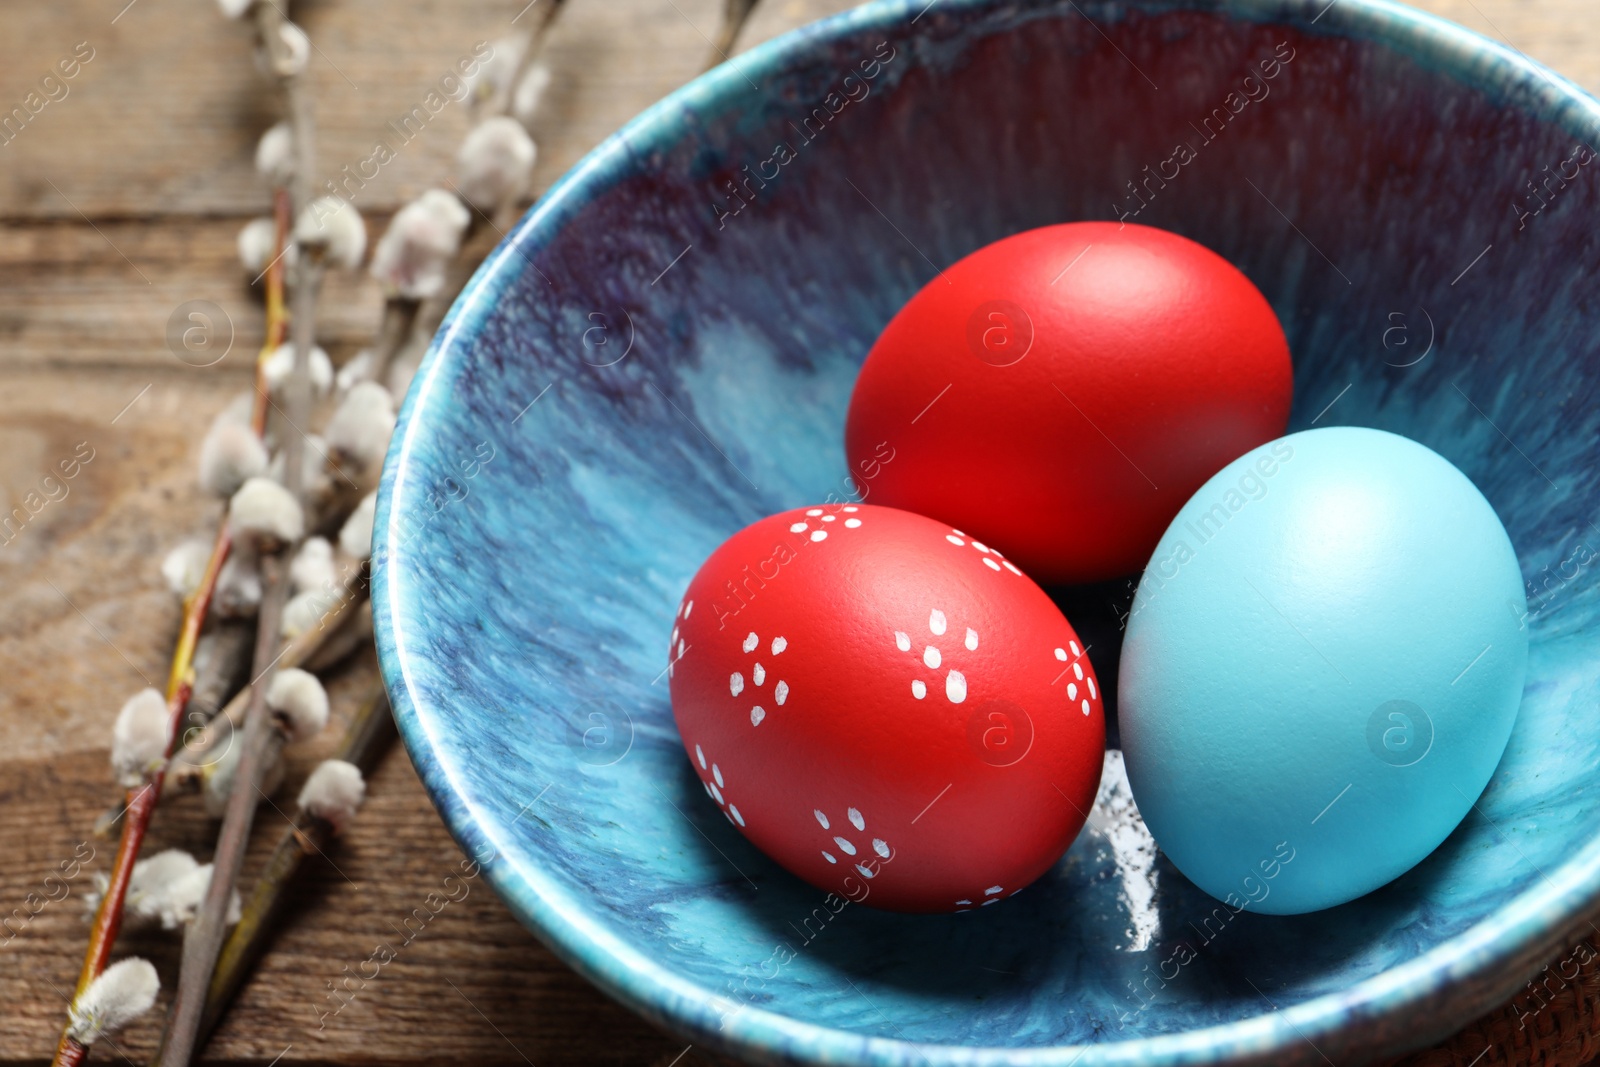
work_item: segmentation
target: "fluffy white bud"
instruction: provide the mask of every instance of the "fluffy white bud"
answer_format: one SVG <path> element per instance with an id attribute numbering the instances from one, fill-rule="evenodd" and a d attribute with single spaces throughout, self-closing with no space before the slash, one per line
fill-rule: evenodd
<path id="1" fill-rule="evenodd" d="M 218 0 L 218 5 L 222 15 L 226 18 L 235 20 L 240 18 L 253 7 L 255 0 Z"/>
<path id="2" fill-rule="evenodd" d="M 462 79 L 469 91 L 471 106 L 476 108 L 504 95 L 511 79 L 520 67 L 523 55 L 530 43 L 528 33 L 518 33 L 502 37 L 492 42 L 488 56 L 479 62 L 474 73 Z"/>
<path id="3" fill-rule="evenodd" d="M 339 536 L 339 547 L 347 555 L 357 559 L 368 559 L 372 550 L 373 528 L 375 517 L 375 504 L 376 492 L 363 498 L 341 528 Z"/>
<path id="4" fill-rule="evenodd" d="M 462 237 L 471 219 L 470 212 L 453 193 L 437 189 L 428 191 L 399 211 L 375 246 L 370 271 L 388 295 L 421 300 L 434 296 L 443 290 L 449 263 L 459 251 Z"/>
<path id="5" fill-rule="evenodd" d="M 160 918 L 161 901 L 172 882 L 193 870 L 198 864 L 191 854 L 180 849 L 168 849 L 136 862 L 130 875 L 124 901 L 124 928 L 135 927 Z M 93 889 L 85 894 L 86 909 L 91 915 L 97 910 L 109 884 L 109 876 L 104 872 L 96 872 L 93 877 Z"/>
<path id="6" fill-rule="evenodd" d="M 262 595 L 262 585 L 254 546 L 247 538 L 235 543 L 218 576 L 217 587 L 213 595 L 212 610 L 219 618 L 234 619 L 253 617 L 257 613 Z"/>
<path id="7" fill-rule="evenodd" d="M 166 700 L 160 692 L 148 687 L 126 701 L 120 710 L 114 725 L 111 763 L 119 784 L 131 788 L 143 783 L 148 773 L 160 767 L 164 760 L 168 738 L 169 718 Z"/>
<path id="8" fill-rule="evenodd" d="M 213 873 L 213 865 L 209 863 L 198 866 L 174 879 L 160 898 L 159 917 L 163 929 L 176 930 L 193 921 L 198 914 L 209 889 Z M 231 892 L 225 919 L 227 926 L 238 922 L 241 915 L 241 903 L 238 891 L 234 888 Z"/>
<path id="9" fill-rule="evenodd" d="M 168 849 L 137 862 L 131 874 L 125 902 L 126 910 L 143 921 L 160 919 L 162 902 L 174 882 L 194 871 L 199 865 L 192 855 L 180 849 Z"/>
<path id="10" fill-rule="evenodd" d="M 265 446 L 248 425 L 244 426 L 230 420 L 219 419 L 214 421 L 201 443 L 199 463 L 199 484 L 207 491 L 222 496 L 230 496 L 247 480 L 263 473 L 267 466 L 268 458 Z"/>
<path id="11" fill-rule="evenodd" d="M 186 597 L 198 587 L 203 577 L 210 557 L 212 546 L 209 542 L 196 538 L 191 538 L 180 543 L 165 556 L 161 565 L 161 572 L 172 592 L 181 597 Z"/>
<path id="12" fill-rule="evenodd" d="M 280 637 L 291 640 L 319 626 L 323 617 L 336 601 L 336 595 L 324 589 L 303 591 L 290 598 L 283 609 L 280 625 Z"/>
<path id="13" fill-rule="evenodd" d="M 366 229 L 360 214 L 349 202 L 338 196 L 329 196 L 316 199 L 303 208 L 295 223 L 294 234 L 296 242 L 308 247 L 322 247 L 330 262 L 346 269 L 354 269 L 360 266 L 366 245 Z"/>
<path id="14" fill-rule="evenodd" d="M 307 434 L 303 440 L 301 452 L 302 471 L 301 478 L 302 498 L 312 501 L 321 500 L 332 487 L 328 466 L 329 459 L 327 445 L 322 436 L 315 434 Z M 275 481 L 284 484 L 287 467 L 286 454 L 280 449 L 273 457 L 267 473 Z"/>
<path id="15" fill-rule="evenodd" d="M 243 270 L 253 278 L 266 269 L 275 254 L 276 229 L 274 220 L 270 218 L 257 218 L 246 223 L 240 230 L 236 240 L 237 250 Z"/>
<path id="16" fill-rule="evenodd" d="M 342 466 L 348 461 L 364 472 L 376 467 L 383 459 L 396 423 L 396 415 L 392 398 L 387 389 L 375 382 L 363 382 L 354 386 L 340 404 L 326 427 L 326 439 L 334 462 Z"/>
<path id="17" fill-rule="evenodd" d="M 293 144 L 293 132 L 289 122 L 281 121 L 264 132 L 258 143 L 255 156 L 255 165 L 258 173 L 274 187 L 286 187 L 294 176 L 296 167 Z"/>
<path id="18" fill-rule="evenodd" d="M 304 517 L 300 504 L 283 486 L 267 477 L 252 477 L 230 499 L 228 512 L 230 523 L 236 536 L 272 542 L 292 543 L 301 536 L 304 526 Z"/>
<path id="19" fill-rule="evenodd" d="M 286 343 L 276 348 L 268 358 L 263 370 L 269 390 L 276 398 L 281 399 L 293 371 L 295 350 L 293 343 Z M 308 355 L 307 365 L 314 398 L 320 399 L 326 396 L 332 387 L 334 373 L 332 363 L 327 353 L 321 346 L 313 345 Z"/>
<path id="20" fill-rule="evenodd" d="M 537 153 L 535 144 L 523 126 L 514 118 L 498 116 L 480 122 L 466 137 L 458 154 L 460 173 L 459 192 L 466 202 L 488 214 L 524 195 L 528 188 Z"/>
<path id="21" fill-rule="evenodd" d="M 338 368 L 335 377 L 335 394 L 342 397 L 358 383 L 372 379 L 375 359 L 371 350 L 363 349 Z"/>
<path id="22" fill-rule="evenodd" d="M 306 812 L 331 824 L 336 832 L 342 829 L 357 812 L 365 796 L 365 782 L 359 769 L 349 762 L 336 759 L 330 759 L 319 764 L 305 782 L 298 799 L 299 806 Z"/>
<path id="23" fill-rule="evenodd" d="M 535 63 L 528 70 L 517 87 L 511 106 L 510 113 L 526 127 L 531 125 L 544 95 L 552 79 L 552 73 L 549 67 L 542 63 Z"/>
<path id="24" fill-rule="evenodd" d="M 303 73 L 308 64 L 310 52 L 310 41 L 305 32 L 293 22 L 285 21 L 280 26 L 278 31 L 286 52 L 282 58 L 276 57 L 270 50 L 258 49 L 256 53 L 257 66 L 265 73 L 281 77 L 293 77 Z"/>
<path id="25" fill-rule="evenodd" d="M 326 724 L 329 711 L 328 698 L 322 685 L 315 675 L 298 668 L 285 668 L 278 671 L 269 682 L 266 694 L 266 705 L 278 719 L 289 741 L 294 742 L 307 740 L 319 733 Z"/>
<path id="26" fill-rule="evenodd" d="M 102 1036 L 114 1032 L 153 1007 L 160 986 L 155 967 L 143 958 L 129 957 L 107 967 L 69 1007 L 68 1035 L 82 1045 L 91 1046 Z"/>
<path id="27" fill-rule="evenodd" d="M 323 537 L 315 536 L 309 538 L 303 543 L 290 564 L 290 577 L 293 588 L 297 592 L 325 590 L 335 582 L 336 575 L 331 544 Z"/>

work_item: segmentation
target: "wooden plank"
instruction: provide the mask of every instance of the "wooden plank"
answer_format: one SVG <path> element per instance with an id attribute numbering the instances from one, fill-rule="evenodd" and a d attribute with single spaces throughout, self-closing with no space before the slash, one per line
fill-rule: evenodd
<path id="1" fill-rule="evenodd" d="M 65 97 L 45 104 L 0 151 L 0 209 L 8 219 L 146 218 L 152 215 L 247 215 L 260 212 L 268 193 L 251 169 L 255 140 L 279 117 L 253 64 L 248 26 L 227 22 L 204 0 L 175 4 L 138 0 L 112 22 L 127 0 L 65 0 L 59 3 L 13 6 L 0 39 L 0 116 L 23 104 L 45 76 L 82 41 L 94 55 L 65 86 Z M 454 154 L 470 123 L 466 106 L 448 102 L 403 147 L 390 125 L 422 102 L 479 42 L 493 43 L 525 27 L 532 14 L 513 24 L 527 0 L 473 0 L 469 2 L 352 0 L 295 7 L 316 46 L 309 68 L 317 112 L 319 168 L 324 181 L 370 157 L 376 141 L 387 141 L 397 156 L 354 196 L 363 212 L 385 213 L 452 174 Z M 551 87 L 535 131 L 543 148 L 534 186 L 544 188 L 598 141 L 644 107 L 700 70 L 723 0 L 572 1 L 550 38 Z"/>

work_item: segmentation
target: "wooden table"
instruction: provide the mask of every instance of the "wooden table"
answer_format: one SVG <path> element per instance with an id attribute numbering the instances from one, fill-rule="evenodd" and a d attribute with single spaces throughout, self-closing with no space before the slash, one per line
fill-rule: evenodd
<path id="1" fill-rule="evenodd" d="M 114 842 L 92 837 L 91 826 L 114 796 L 106 759 L 110 723 L 120 703 L 148 680 L 162 680 L 179 613 L 158 572 L 160 556 L 182 537 L 212 529 L 217 506 L 194 487 L 195 444 L 212 416 L 247 380 L 263 317 L 235 262 L 234 234 L 269 201 L 250 164 L 255 137 L 279 115 L 252 63 L 246 28 L 222 19 L 208 0 L 10 0 L 0 18 L 0 114 L 17 105 L 62 58 L 93 55 L 0 154 L 0 516 L 22 503 L 56 463 L 86 442 L 94 458 L 0 550 L 0 679 L 0 918 L 12 913 L 10 936 L 0 927 L 0 1064 L 47 1060 L 81 959 L 90 876 L 107 868 Z M 615 1006 L 542 949 L 483 885 L 444 911 L 337 1016 L 318 1026 L 327 991 L 437 887 L 459 858 L 398 746 L 375 775 L 367 808 L 327 863 L 314 863 L 272 951 L 209 1048 L 209 1061 L 235 1063 L 707 1064 L 716 1061 Z M 508 34 L 525 0 L 315 0 L 294 11 L 317 45 L 310 63 L 324 173 L 366 157 L 388 121 L 408 111 L 476 43 Z M 554 80 L 536 124 L 541 153 L 534 186 L 542 189 L 627 118 L 699 72 L 723 0 L 572 0 L 549 43 Z M 1421 5 L 1525 51 L 1592 90 L 1600 86 L 1600 30 L 1592 0 L 1427 0 Z M 398 206 L 447 175 L 467 123 L 463 108 L 450 105 L 357 195 L 374 234 Z M 195 299 L 216 303 L 231 321 L 235 346 L 221 362 L 201 370 L 175 358 L 166 340 L 169 314 Z M 337 362 L 369 341 L 381 300 L 368 280 L 333 282 L 318 332 Z M 191 800 L 161 810 L 148 849 L 179 846 L 207 856 L 215 829 Z M 843 0 L 765 0 L 740 42 L 743 47 L 848 5 Z M 160 1010 L 94 1056 L 136 1062 L 153 1048 Z M 177 943 L 160 935 L 127 935 L 119 949 L 152 957 L 169 985 L 177 969 Z M 375 674 L 369 660 L 334 684 L 335 716 L 347 715 Z M 65 900 L 44 881 L 64 860 L 93 851 Z M 292 757 L 290 787 L 332 746 L 332 732 Z M 1481 1045 L 1465 1038 L 1428 1062 L 1468 1064 Z M 245 876 L 261 861 L 271 833 L 258 833 Z M 265 807 L 258 826 L 277 832 L 284 816 Z M 1480 1067 L 1514 1060 L 1511 1050 L 1488 1050 Z"/>

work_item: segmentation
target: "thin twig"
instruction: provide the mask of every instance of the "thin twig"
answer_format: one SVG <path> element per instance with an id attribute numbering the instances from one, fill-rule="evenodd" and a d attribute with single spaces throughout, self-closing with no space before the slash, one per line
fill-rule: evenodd
<path id="1" fill-rule="evenodd" d="M 725 0 L 723 18 L 707 59 L 704 70 L 709 70 L 721 63 L 728 60 L 731 55 L 740 32 L 757 5 L 758 0 Z"/>
<path id="2" fill-rule="evenodd" d="M 241 754 L 213 856 L 212 874 L 203 903 L 185 935 L 178 985 L 157 1062 L 168 1067 L 187 1067 L 194 1053 L 205 996 L 226 929 L 226 915 L 258 805 L 257 792 L 264 768 L 279 758 L 285 735 L 270 722 L 263 676 L 249 689 L 250 705 L 246 714 Z M 260 561 L 265 588 L 260 610 L 255 659 L 259 668 L 269 668 L 278 646 L 276 632 L 284 598 L 270 594 L 287 583 L 287 566 L 279 554 L 263 554 Z"/>
<path id="3" fill-rule="evenodd" d="M 285 830 L 242 910 L 241 917 L 223 948 L 207 994 L 199 1038 L 203 1044 L 268 946 L 274 934 L 275 921 L 287 899 L 286 890 L 310 853 L 322 854 L 334 832 L 330 823 L 300 811 Z M 336 758 L 355 764 L 367 779 L 397 734 L 381 682 L 371 692 L 349 724 Z"/>
<path id="4" fill-rule="evenodd" d="M 508 78 L 486 105 L 485 110 L 488 115 L 509 114 L 514 104 L 517 91 L 528 70 L 542 49 L 555 20 L 562 10 L 565 0 L 535 0 L 542 4 L 536 22 L 527 35 L 525 46 L 518 57 Z"/>
<path id="5" fill-rule="evenodd" d="M 121 815 L 121 834 L 107 885 L 91 923 L 89 938 L 74 997 L 80 996 L 107 966 L 119 933 L 128 885 L 153 814 L 162 793 L 164 769 L 126 793 Z M 185 599 L 180 629 L 171 660 L 166 691 L 169 725 L 166 753 L 169 759 L 183 727 L 194 684 L 194 656 L 222 570 L 233 548 L 231 533 L 224 518 L 220 525 L 201 581 Z M 282 342 L 285 327 L 281 255 L 276 255 L 266 277 L 266 341 L 257 362 L 252 426 L 258 436 L 263 432 L 266 409 L 265 357 Z M 53 1061 L 56 1067 L 76 1067 L 86 1059 L 88 1048 L 71 1037 L 64 1026 Z M 276 253 L 281 253 L 287 239 L 288 201 L 280 194 L 276 206 Z"/>

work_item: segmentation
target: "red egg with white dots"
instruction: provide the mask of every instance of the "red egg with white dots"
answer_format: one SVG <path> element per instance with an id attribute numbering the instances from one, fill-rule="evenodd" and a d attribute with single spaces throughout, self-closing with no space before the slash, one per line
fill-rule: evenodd
<path id="1" fill-rule="evenodd" d="M 704 563 L 681 600 L 670 639 L 669 689 L 685 750 L 710 799 L 762 851 L 805 881 L 858 902 L 895 911 L 952 912 L 990 905 L 1023 889 L 1052 866 L 1079 833 L 1097 791 L 1104 754 L 1104 717 L 1098 683 L 1079 637 L 1048 595 L 996 549 L 934 519 L 896 509 L 862 504 L 833 504 L 782 512 L 730 536 Z"/>
<path id="2" fill-rule="evenodd" d="M 1078 222 L 1025 231 L 981 248 L 938 274 L 894 316 L 869 353 L 854 388 L 846 425 L 846 448 L 853 470 L 871 470 L 871 499 L 952 523 L 1007 551 L 1029 575 L 1044 583 L 1097 581 L 1140 570 L 1180 507 L 1206 480 L 1238 456 L 1285 433 L 1292 395 L 1292 369 L 1285 335 L 1268 301 L 1245 275 L 1216 253 L 1175 233 L 1133 224 Z M 893 445 L 893 462 L 873 462 L 882 441 Z"/>

